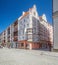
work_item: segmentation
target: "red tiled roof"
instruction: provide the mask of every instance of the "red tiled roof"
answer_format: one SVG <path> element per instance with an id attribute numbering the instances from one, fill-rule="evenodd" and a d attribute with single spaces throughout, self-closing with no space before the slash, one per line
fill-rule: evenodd
<path id="1" fill-rule="evenodd" d="M 21 19 L 28 15 L 30 13 L 28 11 L 23 13 L 25 14 L 23 15 L 22 15 Z M 29 10 L 32 10 L 32 8 L 29 8 Z"/>
<path id="2" fill-rule="evenodd" d="M 29 13 L 30 12 L 26 12 L 22 15 L 21 19 L 28 15 Z"/>

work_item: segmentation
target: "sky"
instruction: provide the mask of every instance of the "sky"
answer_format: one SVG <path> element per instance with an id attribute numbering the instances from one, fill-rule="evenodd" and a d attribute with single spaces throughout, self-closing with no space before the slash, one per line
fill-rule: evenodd
<path id="1" fill-rule="evenodd" d="M 19 17 L 21 16 L 23 11 L 28 11 L 29 8 L 33 8 L 31 7 L 35 4 L 36 5 L 39 16 L 40 16 L 45 13 L 48 21 L 51 25 L 52 23 L 52 0 L 0 0 L 0 34 L 2 32 L 11 24 Z"/>

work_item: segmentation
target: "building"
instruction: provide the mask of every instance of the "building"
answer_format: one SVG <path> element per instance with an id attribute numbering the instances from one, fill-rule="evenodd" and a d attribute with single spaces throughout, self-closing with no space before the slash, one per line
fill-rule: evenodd
<path id="1" fill-rule="evenodd" d="M 0 44 L 1 42 L 1 33 L 0 35 Z"/>
<path id="2" fill-rule="evenodd" d="M 45 15 L 44 13 L 41 17 L 40 15 L 40 23 L 39 27 L 40 27 L 39 31 L 41 32 L 39 32 L 40 34 L 39 38 L 40 36 L 40 42 L 42 47 L 41 48 L 45 49 L 46 48 L 50 50 L 51 50 L 51 48 L 53 45 L 53 29 L 52 25 L 49 24 Z"/>
<path id="3" fill-rule="evenodd" d="M 17 48 L 32 49 L 38 49 L 43 48 L 44 49 L 51 48 L 51 47 L 53 43 L 53 29 L 52 25 L 49 24 L 46 18 L 45 14 L 44 14 L 41 16 L 39 16 L 35 5 L 34 6 L 27 11 L 28 12 L 23 12 L 21 16 L 12 24 L 5 30 L 5 32 L 2 33 L 2 37 L 3 35 L 2 40 L 3 43 L 2 44 L 7 46 L 8 47 Z M 6 35 L 5 33 L 6 32 Z"/>
<path id="4" fill-rule="evenodd" d="M 53 20 L 54 32 L 54 40 L 53 49 L 54 51 L 58 51 L 58 2 L 57 4 L 58 0 L 53 0 Z"/>

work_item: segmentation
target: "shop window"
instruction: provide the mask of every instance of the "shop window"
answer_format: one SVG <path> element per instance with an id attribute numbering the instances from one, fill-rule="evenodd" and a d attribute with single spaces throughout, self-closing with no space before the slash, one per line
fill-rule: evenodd
<path id="1" fill-rule="evenodd" d="M 22 48 L 24 45 L 22 42 L 21 44 Z"/>

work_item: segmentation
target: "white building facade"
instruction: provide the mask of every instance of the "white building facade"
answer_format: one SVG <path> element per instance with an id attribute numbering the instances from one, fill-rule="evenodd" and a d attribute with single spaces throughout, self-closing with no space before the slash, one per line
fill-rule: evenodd
<path id="1" fill-rule="evenodd" d="M 47 20 L 45 15 L 43 14 L 41 17 L 39 16 L 35 5 L 34 6 L 27 11 L 28 12 L 23 12 L 21 16 L 12 24 L 6 29 L 6 39 L 5 39 L 8 44 L 8 48 L 10 46 L 16 48 L 20 48 L 31 49 L 35 49 L 44 48 L 42 47 L 47 48 L 49 47 L 47 46 L 51 47 L 52 42 L 53 44 L 53 39 L 52 41 L 50 40 L 54 38 L 52 38 L 53 29 L 52 25 L 49 24 Z M 3 33 L 2 36 L 4 33 L 3 31 Z"/>
<path id="2" fill-rule="evenodd" d="M 58 51 L 58 0 L 53 0 L 53 20 L 54 32 L 54 40 L 53 49 L 56 51 Z"/>

